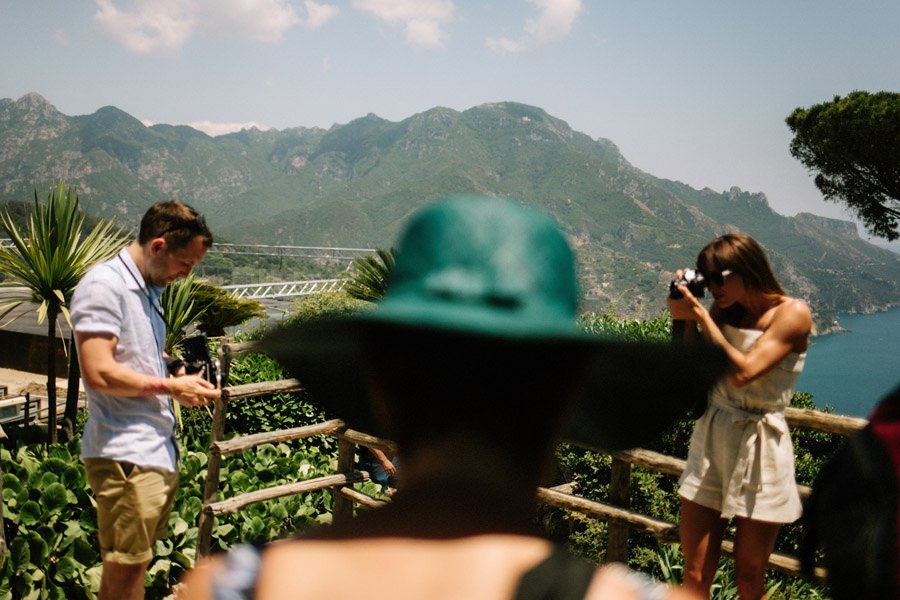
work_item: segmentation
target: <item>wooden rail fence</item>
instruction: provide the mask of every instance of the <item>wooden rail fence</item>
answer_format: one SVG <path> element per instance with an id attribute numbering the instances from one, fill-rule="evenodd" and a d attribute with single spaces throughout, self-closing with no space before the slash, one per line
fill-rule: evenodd
<path id="1" fill-rule="evenodd" d="M 198 557 L 209 554 L 215 516 L 237 512 L 249 504 L 284 496 L 330 488 L 334 496 L 333 523 L 352 518 L 354 503 L 374 508 L 386 502 L 352 488 L 354 483 L 368 480 L 368 473 L 352 469 L 357 445 L 393 452 L 397 449 L 393 442 L 350 429 L 340 419 L 298 428 L 239 436 L 224 441 L 225 413 L 229 404 L 245 399 L 302 390 L 301 383 L 295 379 L 249 384 L 230 387 L 226 384 L 231 359 L 241 354 L 257 351 L 255 342 L 239 343 L 224 342 L 218 351 L 223 369 L 223 386 L 221 399 L 216 400 L 203 501 L 199 522 Z M 644 449 L 634 449 L 612 454 L 612 471 L 609 489 L 610 505 L 576 496 L 577 484 L 569 483 L 551 488 L 537 488 L 537 498 L 541 503 L 577 513 L 609 523 L 609 533 L 605 561 L 624 561 L 628 559 L 628 531 L 635 530 L 652 536 L 660 543 L 673 543 L 679 540 L 677 524 L 629 510 L 632 467 L 678 477 L 685 469 L 685 460 Z M 316 435 L 329 435 L 339 439 L 337 474 L 266 488 L 216 502 L 222 458 L 229 454 L 252 448 L 262 444 L 307 438 Z M 866 426 L 865 419 L 823 413 L 815 410 L 787 408 L 784 413 L 789 426 L 846 436 Z M 800 561 L 795 557 L 773 553 L 769 561 L 770 567 L 792 576 L 800 576 Z M 733 556 L 733 540 L 722 541 L 723 552 Z M 811 492 L 808 486 L 797 485 L 804 502 Z M 818 567 L 816 577 L 824 580 L 825 572 Z"/>
<path id="2" fill-rule="evenodd" d="M 50 411 L 49 400 L 47 396 L 27 392 L 21 395 L 8 396 L 0 395 L 0 426 L 15 426 L 26 427 L 30 425 L 46 424 Z M 64 394 L 57 397 L 56 402 L 56 411 L 59 418 L 64 416 L 66 398 Z M 77 407 L 80 411 L 85 408 L 85 402 L 83 398 L 78 398 Z"/>

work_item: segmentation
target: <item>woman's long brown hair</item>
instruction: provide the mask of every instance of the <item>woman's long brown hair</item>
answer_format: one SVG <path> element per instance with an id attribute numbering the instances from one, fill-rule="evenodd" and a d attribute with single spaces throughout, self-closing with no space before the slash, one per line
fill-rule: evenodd
<path id="1" fill-rule="evenodd" d="M 702 249 L 698 255 L 696 263 L 698 271 L 702 273 L 710 271 L 710 267 L 717 271 L 730 270 L 742 277 L 745 285 L 770 297 L 783 297 L 788 295 L 777 279 L 772 269 L 765 252 L 759 243 L 748 235 L 741 233 L 730 233 L 718 237 Z M 730 309 L 721 311 L 719 315 L 714 315 L 715 320 L 735 324 L 747 312 L 744 308 L 736 305 Z"/>

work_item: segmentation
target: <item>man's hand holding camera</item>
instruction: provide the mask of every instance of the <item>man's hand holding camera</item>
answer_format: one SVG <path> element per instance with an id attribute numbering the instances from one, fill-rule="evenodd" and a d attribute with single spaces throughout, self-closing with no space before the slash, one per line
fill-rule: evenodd
<path id="1" fill-rule="evenodd" d="M 211 383 L 198 374 L 185 375 L 168 379 L 169 392 L 174 400 L 183 406 L 190 408 L 194 407 L 205 406 L 211 401 L 219 397 L 222 392 Z"/>
<path id="2" fill-rule="evenodd" d="M 158 378 L 144 378 L 142 387 L 137 395 L 142 396 L 161 394 L 167 394 L 180 404 L 189 408 L 201 406 L 205 406 L 209 401 L 219 397 L 221 393 L 214 385 L 199 374 L 190 374 L 176 377 Z"/>

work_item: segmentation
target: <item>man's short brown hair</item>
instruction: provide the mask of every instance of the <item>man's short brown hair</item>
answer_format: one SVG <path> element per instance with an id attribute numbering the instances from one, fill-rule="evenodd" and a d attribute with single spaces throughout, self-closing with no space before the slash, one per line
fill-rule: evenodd
<path id="1" fill-rule="evenodd" d="M 147 210 L 142 219 L 138 239 L 139 244 L 143 245 L 156 238 L 163 237 L 171 249 L 178 249 L 187 246 L 195 237 L 200 236 L 203 241 L 204 247 L 209 248 L 213 242 L 213 237 L 202 215 L 192 207 L 178 200 L 164 200 L 156 203 Z"/>

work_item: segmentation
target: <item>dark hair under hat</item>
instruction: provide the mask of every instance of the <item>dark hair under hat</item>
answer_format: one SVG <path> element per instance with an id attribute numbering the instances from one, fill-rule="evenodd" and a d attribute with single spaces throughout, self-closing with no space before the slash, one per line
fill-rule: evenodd
<path id="1" fill-rule="evenodd" d="M 362 373 L 366 332 L 381 328 L 419 332 L 424 336 L 469 336 L 474 344 L 487 339 L 520 342 L 526 347 L 555 347 L 576 353 L 585 364 L 587 385 L 572 406 L 562 434 L 563 440 L 608 451 L 634 447 L 650 441 L 703 397 L 728 364 L 722 352 L 705 343 L 682 345 L 634 343 L 588 334 L 576 326 L 578 291 L 572 250 L 551 216 L 513 201 L 479 197 L 456 197 L 433 203 L 412 217 L 397 247 L 396 264 L 384 297 L 373 310 L 348 318 L 314 320 L 284 326 L 263 337 L 262 346 L 308 388 L 314 401 L 355 429 L 379 435 L 385 431 L 371 410 Z"/>

